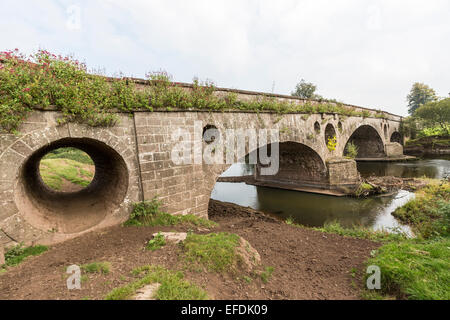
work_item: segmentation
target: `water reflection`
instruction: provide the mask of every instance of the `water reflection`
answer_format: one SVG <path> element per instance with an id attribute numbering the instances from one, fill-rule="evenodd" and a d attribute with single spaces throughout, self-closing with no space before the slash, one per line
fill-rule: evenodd
<path id="1" fill-rule="evenodd" d="M 413 193 L 401 190 L 398 194 L 387 197 L 373 197 L 366 199 L 360 199 L 345 197 L 336 197 L 293 191 L 247 185 L 243 183 L 217 183 L 210 198 L 217 200 L 235 203 L 242 206 L 247 206 L 265 212 L 270 213 L 282 219 L 293 218 L 296 223 L 313 227 L 319 227 L 329 222 L 338 221 L 344 226 L 362 225 L 376 229 L 387 229 L 398 228 L 405 232 L 409 233 L 409 228 L 399 224 L 390 213 L 414 197 Z"/>
<path id="2" fill-rule="evenodd" d="M 407 178 L 418 177 L 424 177 L 440 179 L 450 175 L 450 159 L 423 159 L 421 160 L 402 162 L 360 162 L 357 164 L 358 170 L 364 178 L 371 175 L 382 176 L 394 176 Z"/>
<path id="3" fill-rule="evenodd" d="M 251 186 L 244 183 L 225 183 L 221 182 L 216 184 L 211 196 L 212 199 L 234 203 L 242 206 L 246 206 L 275 215 L 282 219 L 293 218 L 295 222 L 312 227 L 320 227 L 328 222 L 339 221 L 341 225 L 349 227 L 353 225 L 361 225 L 375 229 L 398 229 L 410 234 L 409 228 L 400 224 L 391 214 L 397 207 L 401 206 L 414 197 L 413 193 L 402 190 L 393 195 L 382 197 L 372 197 L 365 199 L 359 199 L 347 197 L 337 197 L 308 193 L 271 188 Z M 404 177 L 418 177 L 441 178 L 450 174 L 450 159 L 424 159 L 410 162 L 392 163 L 385 163 L 370 162 L 358 163 L 358 169 L 362 176 L 376 175 L 380 176 L 389 175 Z M 253 174 L 253 166 L 246 164 L 235 164 L 221 176 L 237 176 Z"/>

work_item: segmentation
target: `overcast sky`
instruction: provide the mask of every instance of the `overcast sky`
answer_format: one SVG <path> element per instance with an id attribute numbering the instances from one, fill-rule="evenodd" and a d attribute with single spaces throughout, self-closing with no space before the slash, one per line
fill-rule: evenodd
<path id="1" fill-rule="evenodd" d="M 387 1 L 335 0 L 274 0 L 270 1 L 244 0 L 188 0 L 98 0 L 74 1 L 38 0 L 2 0 L 0 12 L 0 50 L 18 48 L 27 54 L 42 48 L 60 54 L 70 54 L 87 63 L 89 68 L 104 69 L 109 76 L 120 71 L 129 76 L 144 77 L 146 72 L 163 69 L 173 75 L 175 81 L 190 82 L 194 76 L 213 80 L 217 86 L 276 93 L 289 94 L 302 78 L 317 85 L 319 94 L 327 98 L 333 98 L 347 103 L 376 108 L 403 115 L 407 113 L 406 96 L 414 82 L 423 82 L 435 89 L 440 96 L 447 96 L 450 91 L 450 1 L 446 0 L 391 0 Z"/>

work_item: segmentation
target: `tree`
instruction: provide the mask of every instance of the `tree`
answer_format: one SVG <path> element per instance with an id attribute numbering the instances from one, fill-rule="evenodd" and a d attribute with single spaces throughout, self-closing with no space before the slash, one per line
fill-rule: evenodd
<path id="1" fill-rule="evenodd" d="M 436 101 L 437 97 L 435 91 L 426 84 L 415 82 L 412 87 L 409 94 L 407 96 L 408 105 L 409 109 L 408 110 L 409 114 L 414 114 L 415 110 L 421 106 L 429 102 Z"/>
<path id="2" fill-rule="evenodd" d="M 317 88 L 313 83 L 307 83 L 304 79 L 300 79 L 302 80 L 296 85 L 295 91 L 290 94 L 294 96 L 306 99 L 322 99 L 321 95 L 315 94 L 315 92 Z"/>
<path id="3" fill-rule="evenodd" d="M 426 104 L 421 106 L 414 112 L 414 116 L 424 120 L 427 124 L 433 126 L 437 124 L 442 128 L 442 130 L 448 134 L 450 134 L 450 98 L 446 98 L 438 101 L 430 102 Z"/>

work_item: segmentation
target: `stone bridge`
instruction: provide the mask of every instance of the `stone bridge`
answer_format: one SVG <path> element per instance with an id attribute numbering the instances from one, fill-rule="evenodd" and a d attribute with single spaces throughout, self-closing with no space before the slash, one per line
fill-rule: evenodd
<path id="1" fill-rule="evenodd" d="M 57 110 L 41 110 L 35 109 L 21 125 L 19 134 L 0 134 L 0 245 L 8 246 L 15 243 L 56 243 L 92 230 L 118 224 L 128 219 L 133 203 L 158 197 L 163 202 L 163 209 L 172 214 L 193 214 L 207 218 L 208 204 L 212 190 L 218 178 L 231 164 L 186 164 L 176 165 L 171 159 L 171 152 L 177 142 L 172 140 L 172 132 L 181 128 L 192 134 L 196 143 L 206 146 L 202 134 L 195 136 L 195 126 L 200 125 L 200 129 L 215 127 L 221 132 L 227 129 L 279 129 L 280 168 L 276 176 L 263 176 L 256 174 L 257 181 L 290 184 L 294 189 L 299 186 L 326 189 L 340 189 L 355 186 L 359 180 L 355 161 L 344 157 L 344 150 L 349 140 L 359 147 L 358 158 L 371 159 L 387 158 L 402 155 L 402 138 L 399 132 L 401 117 L 384 112 L 384 118 L 345 116 L 334 114 L 281 114 L 262 112 L 229 111 L 225 112 L 189 111 L 167 111 L 119 113 L 120 123 L 110 128 L 90 127 L 74 123 L 58 125 L 57 120 L 60 115 Z M 88 153 L 95 163 L 95 175 L 91 184 L 81 191 L 74 193 L 54 192 L 44 185 L 39 173 L 39 161 L 47 152 L 62 147 L 75 147 Z M 337 140 L 336 150 L 330 151 L 327 147 L 327 137 L 336 136 Z M 238 91 L 240 95 L 253 95 L 257 93 Z M 274 96 L 279 99 L 295 99 L 289 96 Z"/>

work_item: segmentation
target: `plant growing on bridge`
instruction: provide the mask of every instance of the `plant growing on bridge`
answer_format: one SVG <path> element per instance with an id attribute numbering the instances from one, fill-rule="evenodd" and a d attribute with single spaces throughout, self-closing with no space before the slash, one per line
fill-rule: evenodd
<path id="1" fill-rule="evenodd" d="M 58 56 L 42 49 L 30 56 L 25 56 L 17 50 L 0 52 L 0 131 L 15 132 L 31 110 L 36 107 L 45 108 L 52 106 L 63 113 L 59 123 L 78 122 L 93 126 L 112 126 L 119 120 L 114 111 L 129 112 L 136 110 L 151 110 L 193 109 L 220 110 L 233 109 L 251 111 L 267 111 L 279 113 L 331 113 L 349 116 L 370 116 L 375 114 L 366 110 L 362 112 L 335 101 L 288 101 L 264 94 L 248 100 L 238 100 L 236 92 L 217 92 L 214 83 L 210 81 L 202 82 L 195 78 L 191 87 L 187 88 L 171 81 L 171 75 L 162 71 L 147 74 L 148 84 L 137 86 L 136 81 L 123 77 L 122 73 L 119 78 L 110 78 L 88 71 L 86 65 L 69 57 Z"/>
<path id="2" fill-rule="evenodd" d="M 334 137 L 328 137 L 327 146 L 328 150 L 331 152 L 336 150 L 337 140 L 336 136 L 332 136 Z"/>
<path id="3" fill-rule="evenodd" d="M 358 153 L 358 148 L 353 142 L 349 142 L 346 147 L 346 157 L 349 158 L 353 159 L 357 157 Z"/>

